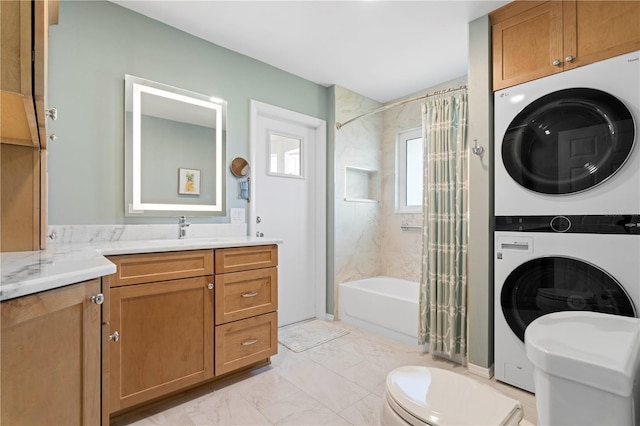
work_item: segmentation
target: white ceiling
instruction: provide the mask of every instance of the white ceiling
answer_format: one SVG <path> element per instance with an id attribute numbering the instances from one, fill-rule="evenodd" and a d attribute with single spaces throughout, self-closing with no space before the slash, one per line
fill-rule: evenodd
<path id="1" fill-rule="evenodd" d="M 165 0 L 161 1 L 111 0 L 115 3 L 218 45 L 261 61 L 288 72 L 325 86 L 336 84 L 380 102 L 387 102 L 467 74 L 468 42 L 468 22 L 509 2 L 488 0 L 456 1 L 221 1 Z"/>

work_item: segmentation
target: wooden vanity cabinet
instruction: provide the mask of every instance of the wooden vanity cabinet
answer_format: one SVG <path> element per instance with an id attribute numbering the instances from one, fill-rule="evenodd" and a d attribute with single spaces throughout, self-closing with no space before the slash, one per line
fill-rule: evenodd
<path id="1" fill-rule="evenodd" d="M 268 358 L 277 353 L 277 266 L 278 258 L 276 245 L 216 249 L 215 254 L 216 275 L 215 356 L 215 375 L 221 375 Z"/>
<path id="2" fill-rule="evenodd" d="M 111 276 L 109 346 L 109 412 L 119 414 L 129 408 L 253 365 L 261 365 L 277 352 L 277 245 L 112 256 L 108 257 L 117 267 L 117 272 Z"/>
<path id="3" fill-rule="evenodd" d="M 109 376 L 110 412 L 113 413 L 213 378 L 214 373 L 213 330 L 214 301 L 213 280 L 213 250 L 196 250 L 183 252 L 130 255 L 109 257 L 119 270 L 112 278 L 110 312 L 110 335 L 118 334 L 118 338 L 112 337 L 110 344 L 110 372 Z"/>
<path id="4" fill-rule="evenodd" d="M 640 2 L 630 1 L 552 0 L 554 1 L 515 1 L 489 14 L 492 26 L 493 84 L 494 91 L 640 49 Z"/>
<path id="5" fill-rule="evenodd" d="M 101 305 L 92 301 L 92 297 L 101 293 L 101 279 L 88 281 L 2 302 L 1 307 L 1 327 L 0 424 L 7 425 L 31 424 L 36 425 L 97 425 L 101 423 Z"/>

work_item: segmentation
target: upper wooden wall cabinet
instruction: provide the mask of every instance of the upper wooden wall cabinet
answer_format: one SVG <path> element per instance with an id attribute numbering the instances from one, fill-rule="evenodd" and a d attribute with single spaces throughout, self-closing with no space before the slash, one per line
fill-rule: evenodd
<path id="1" fill-rule="evenodd" d="M 494 91 L 640 49 L 640 1 L 599 1 L 553 0 L 551 1 L 515 1 L 491 13 L 493 61 L 493 87 Z"/>
<path id="2" fill-rule="evenodd" d="M 47 142 L 46 115 L 48 28 L 58 20 L 58 0 L 37 1 L 23 0 L 1 0 L 0 5 L 0 124 L 1 220 L 3 224 L 0 234 L 0 250 L 4 252 L 37 250 L 46 247 L 47 213 L 46 152 Z"/>
<path id="3" fill-rule="evenodd" d="M 2 0 L 0 4 L 1 29 L 0 40 L 1 59 L 0 64 L 0 90 L 2 106 L 0 133 L 1 143 L 39 147 L 45 149 L 47 144 L 46 123 L 47 70 L 48 64 L 48 25 L 58 23 L 58 1 Z"/>

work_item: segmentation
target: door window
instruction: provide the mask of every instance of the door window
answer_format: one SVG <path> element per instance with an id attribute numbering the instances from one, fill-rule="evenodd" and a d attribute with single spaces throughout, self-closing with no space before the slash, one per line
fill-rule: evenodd
<path id="1" fill-rule="evenodd" d="M 562 311 L 590 311 L 635 317 L 635 311 L 632 302 L 623 288 L 614 278 L 604 271 L 588 263 L 567 257 L 544 257 L 529 261 L 519 266 L 507 277 L 501 292 L 501 306 L 507 322 L 514 333 L 523 341 L 526 327 L 535 319 L 545 314 Z"/>
<path id="2" fill-rule="evenodd" d="M 621 168 L 633 149 L 635 132 L 632 115 L 622 102 L 608 93 L 589 88 L 574 88 L 558 91 L 544 96 L 527 106 L 510 124 L 505 134 L 502 145 L 502 157 L 506 170 L 516 182 L 530 190 L 546 194 L 568 194 L 583 191 L 604 182 Z"/>

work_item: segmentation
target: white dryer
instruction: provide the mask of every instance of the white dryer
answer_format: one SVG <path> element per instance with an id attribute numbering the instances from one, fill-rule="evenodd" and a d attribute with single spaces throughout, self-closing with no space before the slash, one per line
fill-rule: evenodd
<path id="1" fill-rule="evenodd" d="M 640 214 L 640 121 L 640 51 L 623 55 L 495 92 L 495 216 L 575 214 Z"/>
<path id="2" fill-rule="evenodd" d="M 572 310 L 600 312 L 637 317 L 640 307 L 640 216 L 626 217 L 602 217 L 596 220 L 574 216 L 555 219 L 555 224 L 544 224 L 545 218 L 513 218 L 513 223 L 497 224 L 498 229 L 538 229 L 545 232 L 527 232 L 495 231 L 495 292 L 494 309 L 495 317 L 494 354 L 496 379 L 533 392 L 533 367 L 525 354 L 524 337 L 525 328 L 534 320 L 547 313 Z M 599 233 L 571 233 L 571 229 L 582 230 L 591 230 Z M 565 233 L 555 231 L 559 226 L 564 228 Z M 541 221 L 538 226 L 534 225 L 535 220 Z M 581 223 L 572 227 L 572 221 Z"/>

